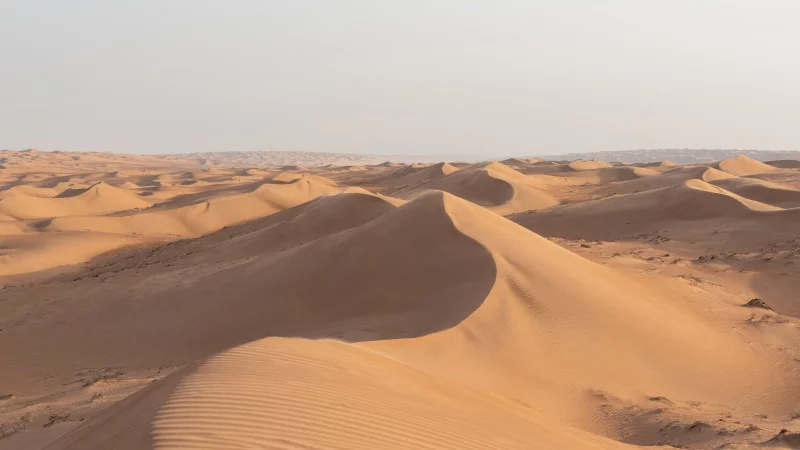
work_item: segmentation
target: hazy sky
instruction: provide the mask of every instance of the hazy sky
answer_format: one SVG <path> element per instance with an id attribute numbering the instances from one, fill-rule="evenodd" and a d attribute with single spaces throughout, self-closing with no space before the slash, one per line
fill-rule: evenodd
<path id="1" fill-rule="evenodd" d="M 137 152 L 141 153 L 240 150 L 292 150 L 364 153 L 522 155 L 642 148 L 686 147 L 800 149 L 800 0 L 547 0 L 311 0 L 128 1 L 0 0 L 0 148 Z"/>

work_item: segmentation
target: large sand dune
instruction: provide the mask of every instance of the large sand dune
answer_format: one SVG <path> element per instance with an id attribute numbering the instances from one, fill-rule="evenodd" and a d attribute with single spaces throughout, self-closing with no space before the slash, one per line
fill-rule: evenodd
<path id="1" fill-rule="evenodd" d="M 210 301 L 225 301 L 229 323 L 253 325 L 248 334 L 270 333 L 285 336 L 333 337 L 347 341 L 368 341 L 355 345 L 340 342 L 266 339 L 219 355 L 186 374 L 180 373 L 161 383 L 175 385 L 166 392 L 156 388 L 143 392 L 134 407 L 145 404 L 145 411 L 127 411 L 121 421 L 117 411 L 95 419 L 103 424 L 100 441 L 93 441 L 90 424 L 62 443 L 90 449 L 102 445 L 124 448 L 152 439 L 154 448 L 205 445 L 206 449 L 242 439 L 254 446 L 273 447 L 288 439 L 307 446 L 346 448 L 354 444 L 404 448 L 412 442 L 426 448 L 483 448 L 495 441 L 516 449 L 556 444 L 531 435 L 498 432 L 512 420 L 516 431 L 528 426 L 565 431 L 555 420 L 530 420 L 544 411 L 503 400 L 513 394 L 521 402 L 546 402 L 569 419 L 568 407 L 587 390 L 599 386 L 619 394 L 644 396 L 650 392 L 714 402 L 741 402 L 736 395 L 757 380 L 779 375 L 769 369 L 771 360 L 751 351 L 746 340 L 715 325 L 712 318 L 660 295 L 633 280 L 585 260 L 489 212 L 447 194 L 429 193 L 372 221 L 284 254 L 238 267 L 239 274 L 263 273 L 257 281 L 230 280 L 240 292 L 223 298 L 207 290 L 225 281 L 204 279 L 192 289 L 202 289 Z M 340 434 L 356 418 L 335 411 L 340 402 L 359 403 L 368 399 L 376 408 L 362 428 Z M 296 289 L 299 280 L 289 279 L 327 263 L 322 256 L 338 257 L 338 268 L 329 274 L 318 274 L 315 290 Z M 223 333 L 226 327 L 208 324 L 204 331 L 184 327 L 185 311 L 169 326 L 187 337 Z M 405 398 L 405 389 L 391 388 L 401 385 L 434 403 L 424 402 L 427 414 L 448 419 L 419 426 L 420 402 Z M 292 309 L 270 303 L 255 306 L 262 287 L 270 286 Z M 777 409 L 785 400 L 767 388 L 746 402 L 771 402 Z M 308 393 L 291 387 L 311 373 L 317 374 L 308 383 Z M 567 270 L 582 274 L 566 282 L 551 283 Z M 393 430 L 406 430 L 409 435 L 422 434 L 425 438 L 410 442 Z M 276 263 L 285 268 L 277 280 L 269 276 Z M 273 324 L 269 316 L 280 310 L 285 324 Z M 232 425 L 212 430 L 201 425 L 209 421 Z M 473 429 L 472 435 L 452 436 L 459 429 Z M 415 279 L 414 286 L 403 287 L 398 280 Z M 496 421 L 494 426 L 475 427 L 487 419 Z M 665 374 L 682 372 L 679 383 Z M 379 380 L 371 386 L 363 381 L 364 376 Z M 390 243 L 380 238 L 386 233 L 395 237 Z M 616 354 L 610 366 L 606 358 L 610 351 Z M 299 404 L 308 412 L 296 417 Z M 316 420 L 316 430 L 303 431 Z M 389 404 L 393 413 L 379 413 Z M 326 395 L 309 396 L 320 388 Z M 495 322 L 504 315 L 507 322 L 501 325 Z M 251 401 L 263 391 L 263 401 Z M 258 434 L 241 434 L 252 427 Z M 735 372 L 744 364 L 751 370 Z M 664 332 L 652 333 L 657 324 Z"/>
<path id="2" fill-rule="evenodd" d="M 291 172 L 245 167 L 212 167 L 193 159 L 12 151 L 0 177 L 0 385 L 0 449 L 359 448 L 495 449 L 758 448 L 765 443 L 791 447 L 800 405 L 799 291 L 800 213 L 793 187 L 797 169 L 770 170 L 741 157 L 710 165 L 642 167 L 586 161 L 551 164 L 520 158 L 497 163 L 292 168 Z"/>

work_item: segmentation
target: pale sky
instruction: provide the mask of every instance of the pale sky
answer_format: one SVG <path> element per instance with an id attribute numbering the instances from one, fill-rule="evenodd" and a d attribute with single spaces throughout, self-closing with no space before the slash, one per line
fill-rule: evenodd
<path id="1" fill-rule="evenodd" d="M 0 148 L 151 153 L 242 150 L 285 150 L 391 154 L 472 154 L 486 157 L 647 148 L 731 148 L 800 149 L 800 1 L 794 0 L 316 0 L 135 0 L 0 0 Z"/>

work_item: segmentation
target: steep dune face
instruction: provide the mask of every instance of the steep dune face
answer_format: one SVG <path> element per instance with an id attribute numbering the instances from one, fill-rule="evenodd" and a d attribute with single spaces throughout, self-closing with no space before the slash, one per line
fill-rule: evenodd
<path id="1" fill-rule="evenodd" d="M 448 176 L 419 185 L 412 188 L 398 191 L 393 194 L 400 197 L 411 198 L 432 190 L 441 190 L 486 207 L 502 215 L 522 211 L 548 208 L 559 204 L 558 200 L 546 191 L 547 186 L 500 163 L 490 162 L 463 169 Z"/>
<path id="2" fill-rule="evenodd" d="M 104 183 L 98 183 L 87 189 L 67 192 L 53 198 L 19 195 L 10 196 L 0 200 L 0 212 L 18 219 L 35 219 L 57 217 L 89 215 L 102 215 L 127 210 L 149 208 L 150 203 L 124 190 L 112 187 Z"/>
<path id="3" fill-rule="evenodd" d="M 237 290 L 226 297 L 215 319 L 238 325 L 237 331 L 205 323 L 200 342 L 251 327 L 251 334 L 338 338 L 361 343 L 269 337 L 223 352 L 150 387 L 54 443 L 50 449 L 133 448 L 218 448 L 223 445 L 275 448 L 289 442 L 302 448 L 627 448 L 621 444 L 573 428 L 584 423 L 572 412 L 589 389 L 601 388 L 617 395 L 642 396 L 655 392 L 672 397 L 736 404 L 744 408 L 771 403 L 783 409 L 796 400 L 782 392 L 757 388 L 778 377 L 777 386 L 793 386 L 798 383 L 773 371 L 782 353 L 753 351 L 748 333 L 731 332 L 714 313 L 704 313 L 680 296 L 664 295 L 621 273 L 596 265 L 480 207 L 442 192 L 432 192 L 366 223 L 269 258 L 258 259 L 238 268 Z M 222 291 L 212 288 L 234 273 L 226 273 L 207 283 L 207 276 L 192 288 L 215 300 Z M 319 273 L 314 287 L 299 287 L 289 279 L 315 270 L 325 266 L 330 273 Z M 196 346 L 201 330 L 192 331 L 184 311 L 179 326 Z M 743 389 L 751 389 L 747 400 L 738 395 Z M 241 309 L 250 319 L 230 313 Z"/>
<path id="4" fill-rule="evenodd" d="M 737 176 L 743 176 L 774 171 L 776 171 L 776 168 L 743 155 L 722 161 L 717 164 L 717 167 L 721 170 Z"/>
<path id="5" fill-rule="evenodd" d="M 568 237 L 607 239 L 631 233 L 649 231 L 676 221 L 695 221 L 719 218 L 733 218 L 746 219 L 756 217 L 759 213 L 782 211 L 780 208 L 745 198 L 700 180 L 690 179 L 676 186 L 617 196 L 560 207 L 547 212 L 534 212 L 515 215 L 512 220 L 541 234 Z"/>

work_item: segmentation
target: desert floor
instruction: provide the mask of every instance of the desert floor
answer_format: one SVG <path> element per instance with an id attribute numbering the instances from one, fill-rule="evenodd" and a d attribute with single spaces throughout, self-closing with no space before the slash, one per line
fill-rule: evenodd
<path id="1" fill-rule="evenodd" d="M 708 164 L 610 164 L 597 161 L 549 162 L 527 158 L 479 163 L 336 165 L 265 167 L 211 164 L 204 158 L 0 150 L 0 449 L 621 449 L 648 446 L 667 448 L 800 448 L 800 161 L 761 162 L 743 156 Z"/>

